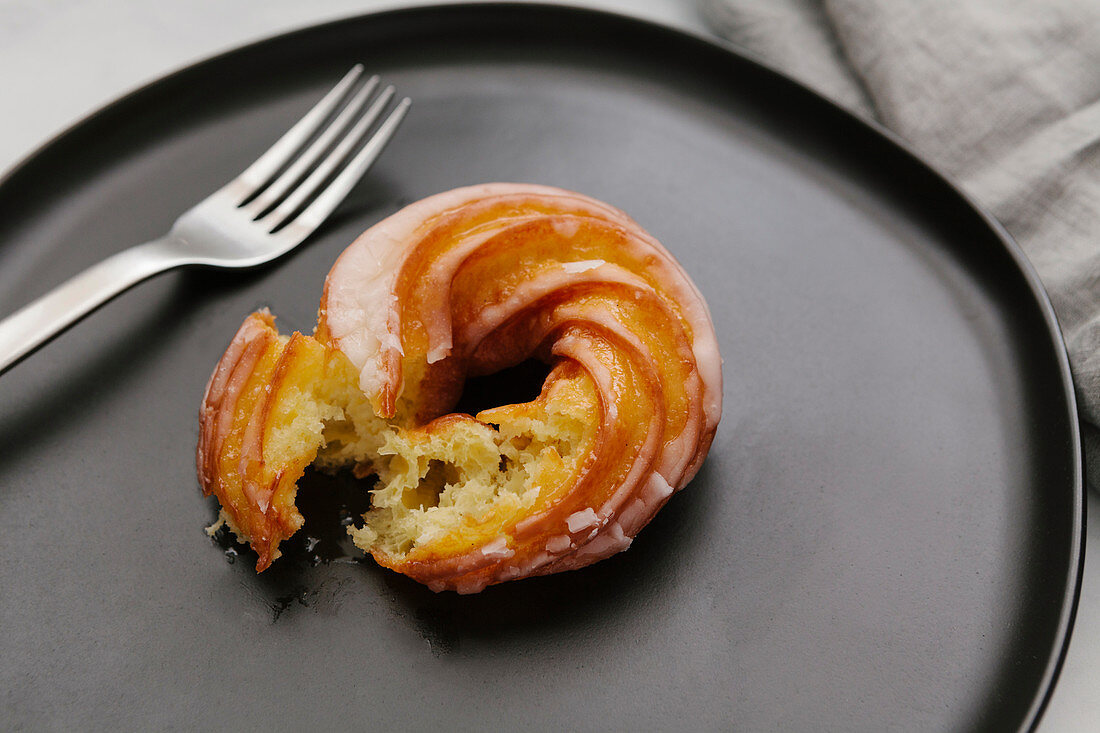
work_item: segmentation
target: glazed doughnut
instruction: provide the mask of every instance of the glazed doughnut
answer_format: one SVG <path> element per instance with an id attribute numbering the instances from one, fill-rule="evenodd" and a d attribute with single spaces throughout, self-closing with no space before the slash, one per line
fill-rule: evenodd
<path id="1" fill-rule="evenodd" d="M 361 527 L 349 527 L 354 542 L 381 564 L 438 590 L 477 592 L 492 583 L 583 567 L 625 549 L 668 499 L 695 476 L 710 447 L 722 410 L 721 358 L 707 306 L 689 277 L 667 250 L 622 211 L 580 194 L 541 185 L 493 183 L 456 189 L 411 204 L 366 231 L 341 254 L 325 281 L 315 333 L 280 336 L 266 311 L 248 316 L 210 377 L 202 405 L 197 462 L 203 493 L 217 495 L 223 521 L 258 553 L 258 572 L 279 556 L 279 545 L 304 523 L 294 504 L 296 484 L 309 464 L 325 470 L 351 466 L 372 497 Z M 550 365 L 540 395 L 531 402 L 495 407 L 471 416 L 453 412 L 467 378 L 494 373 L 534 357 Z"/>

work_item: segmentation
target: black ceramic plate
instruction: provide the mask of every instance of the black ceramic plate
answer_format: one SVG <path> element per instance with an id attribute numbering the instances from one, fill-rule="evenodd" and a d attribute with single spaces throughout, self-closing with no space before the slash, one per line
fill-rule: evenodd
<path id="1" fill-rule="evenodd" d="M 105 255 L 160 234 L 175 216 L 243 168 L 357 60 L 415 99 L 411 115 L 370 176 L 311 244 L 272 266 L 247 275 L 197 271 L 164 275 L 127 293 L 0 379 L 0 683 L 4 727 L 95 729 L 489 729 L 1000 730 L 1034 725 L 1055 678 L 1071 624 L 1081 560 L 1082 480 L 1074 403 L 1063 348 L 1040 284 L 1000 228 L 898 144 L 788 80 L 720 46 L 657 26 L 593 12 L 528 6 L 472 6 L 402 11 L 330 24 L 266 41 L 184 70 L 111 105 L 39 151 L 0 184 L 0 313 L 12 309 Z M 725 416 L 705 468 L 623 554 L 587 570 L 493 587 L 476 596 L 439 595 L 343 551 L 323 524 L 336 522 L 349 482 L 315 477 L 305 490 L 316 547 L 292 546 L 285 560 L 258 577 L 248 554 L 205 537 L 216 506 L 200 497 L 193 468 L 197 407 L 209 372 L 246 313 L 270 305 L 286 330 L 312 328 L 324 273 L 353 236 L 407 202 L 457 185 L 494 180 L 533 181 L 575 189 L 625 208 L 680 258 L 710 302 L 725 358 Z"/>

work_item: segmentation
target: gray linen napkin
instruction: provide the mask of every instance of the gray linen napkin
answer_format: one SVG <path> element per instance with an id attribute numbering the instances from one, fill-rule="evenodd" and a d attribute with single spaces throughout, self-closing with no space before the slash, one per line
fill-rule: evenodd
<path id="1" fill-rule="evenodd" d="M 1051 297 L 1068 347 L 1082 419 L 1091 486 L 1100 486 L 1100 0 L 702 0 L 704 15 L 717 33 L 751 50 L 814 89 L 894 130 L 1002 222 L 1030 258 Z"/>

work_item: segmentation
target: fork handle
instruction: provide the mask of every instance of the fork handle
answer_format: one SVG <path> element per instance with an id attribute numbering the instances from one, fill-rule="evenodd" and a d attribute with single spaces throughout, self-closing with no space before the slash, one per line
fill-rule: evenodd
<path id="1" fill-rule="evenodd" d="M 132 286 L 156 274 L 187 263 L 185 259 L 173 254 L 167 238 L 161 238 L 120 252 L 92 266 L 58 286 L 47 294 L 25 306 L 0 322 L 0 374 L 49 341 L 88 314 Z"/>

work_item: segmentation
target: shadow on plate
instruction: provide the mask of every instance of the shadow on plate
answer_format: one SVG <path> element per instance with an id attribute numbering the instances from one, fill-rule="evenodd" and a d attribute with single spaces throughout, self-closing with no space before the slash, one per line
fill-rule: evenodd
<path id="1" fill-rule="evenodd" d="M 500 640 L 556 632 L 592 624 L 617 624 L 626 616 L 650 612 L 654 599 L 676 593 L 685 556 L 700 551 L 690 529 L 701 525 L 714 485 L 705 466 L 686 491 L 673 497 L 626 552 L 580 570 L 490 586 L 478 594 L 464 596 L 451 592 L 435 593 L 415 581 L 379 566 L 352 545 L 345 528 L 367 509 L 365 485 L 346 472 L 331 476 L 310 470 L 300 484 L 298 505 L 307 521 L 300 532 L 282 544 L 283 556 L 262 574 L 254 575 L 255 554 L 220 529 L 214 540 L 249 579 L 241 580 L 270 606 L 273 621 L 298 608 L 331 609 L 341 605 L 341 595 L 386 590 L 396 615 L 408 621 L 438 655 L 459 651 L 463 640 Z M 330 564 L 358 565 L 362 573 L 326 573 L 316 566 Z M 370 587 L 355 590 L 363 582 Z"/>

